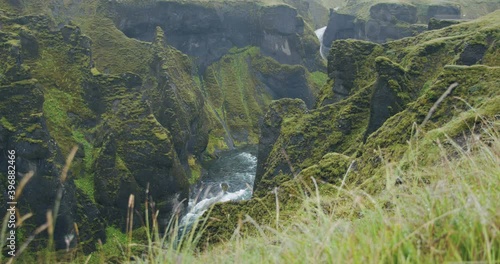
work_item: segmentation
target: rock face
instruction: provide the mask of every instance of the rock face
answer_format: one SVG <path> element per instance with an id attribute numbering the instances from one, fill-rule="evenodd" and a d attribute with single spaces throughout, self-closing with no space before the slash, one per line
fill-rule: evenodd
<path id="1" fill-rule="evenodd" d="M 416 6 L 411 5 L 407 4 L 387 3 L 380 3 L 373 5 L 370 9 L 370 18 L 383 22 L 391 22 L 394 18 L 400 21 L 406 22 L 410 24 L 416 23 L 418 20 L 417 14 L 417 10 Z"/>
<path id="2" fill-rule="evenodd" d="M 264 6 L 248 2 L 244 3 L 207 3 L 203 5 L 196 4 L 169 2 L 156 2 L 150 5 L 142 5 L 122 4 L 118 2 L 112 2 L 109 7 L 114 14 L 114 20 L 117 27 L 130 37 L 152 42 L 157 25 L 164 30 L 167 37 L 167 43 L 175 47 L 184 53 L 196 57 L 201 73 L 209 65 L 218 60 L 233 47 L 255 46 L 260 47 L 263 54 L 271 57 L 281 63 L 292 64 L 302 64 L 313 70 L 318 68 L 317 60 L 303 55 L 306 50 L 319 50 L 319 45 L 313 41 L 303 41 L 304 36 L 314 34 L 309 30 L 305 30 L 304 20 L 297 13 L 296 9 L 286 5 Z"/>
<path id="3" fill-rule="evenodd" d="M 356 16 L 352 15 L 338 13 L 330 9 L 330 18 L 327 27 L 323 36 L 323 43 L 326 47 L 330 47 L 332 42 L 336 40 L 349 38 L 358 39 L 364 38 L 365 32 L 364 27 L 364 23 L 356 23 Z"/>
<path id="4" fill-rule="evenodd" d="M 458 20 L 448 19 L 441 19 L 431 18 L 429 21 L 428 25 L 428 29 L 430 30 L 434 30 L 439 29 L 453 25 L 458 24 L 462 21 Z"/>
<path id="5" fill-rule="evenodd" d="M 461 17 L 461 9 L 459 6 L 445 5 L 432 5 L 428 7 L 427 16 L 427 20 L 428 22 L 431 18 L 442 19 L 460 19 Z"/>
<path id="6" fill-rule="evenodd" d="M 103 219 L 96 204 L 89 202 L 89 197 L 76 187 L 74 180 L 75 174 L 70 174 L 67 181 L 61 183 L 59 176 L 65 159 L 60 146 L 54 139 L 58 136 L 53 133 L 53 109 L 46 79 L 39 78 L 41 71 L 46 70 L 32 64 L 43 54 L 47 57 L 44 47 L 49 43 L 58 43 L 58 47 L 64 47 L 69 59 L 81 62 L 83 67 L 88 66 L 88 52 L 86 44 L 90 40 L 72 31 L 71 38 L 65 39 L 63 31 L 49 31 L 50 21 L 44 16 L 10 17 L 3 16 L 1 23 L 4 27 L 0 33 L 1 60 L 0 69 L 0 114 L 1 118 L 0 129 L 0 152 L 3 158 L 0 163 L 2 167 L 7 167 L 7 150 L 16 150 L 16 167 L 18 181 L 31 170 L 35 174 L 26 186 L 20 199 L 18 207 L 22 215 L 32 212 L 34 215 L 22 227 L 23 233 L 28 234 L 47 221 L 46 212 L 54 207 L 58 190 L 62 190 L 63 194 L 54 233 L 56 248 L 66 248 L 64 237 L 70 234 L 75 234 L 74 223 L 78 224 L 81 235 L 80 240 L 85 243 L 84 250 L 88 252 L 95 249 L 94 243 L 99 239 L 105 241 L 105 237 Z M 2 172 L 0 176 L 2 180 L 1 188 L 6 195 L 6 175 Z M 33 246 L 44 247 L 44 243 L 36 242 Z M 76 154 L 81 157 L 83 149 Z"/>
<path id="7" fill-rule="evenodd" d="M 326 31 L 323 40 L 324 45 L 330 47 L 333 41 L 348 38 L 372 41 L 372 42 L 381 43 L 388 41 L 416 35 L 428 29 L 436 29 L 444 26 L 433 26 L 437 23 L 432 23 L 428 26 L 423 26 L 433 18 L 442 19 L 461 19 L 461 10 L 459 6 L 445 5 L 424 5 L 419 8 L 426 8 L 425 17 L 418 13 L 417 6 L 411 4 L 401 3 L 377 3 L 370 6 L 368 17 L 363 17 L 358 14 L 340 14 L 330 9 L 330 17 Z"/>
<path id="8" fill-rule="evenodd" d="M 411 96 L 407 88 L 411 87 L 407 82 L 406 71 L 398 64 L 393 62 L 385 57 L 377 57 L 375 61 L 375 67 L 377 74 L 377 78 L 371 100 L 370 118 L 365 136 L 368 136 L 379 128 L 388 118 L 404 109 L 406 103 L 409 103 Z"/>
<path id="9" fill-rule="evenodd" d="M 330 62 L 328 65 L 328 74 L 330 79 L 334 80 L 331 92 L 330 91 L 326 94 L 322 94 L 318 102 L 320 105 L 324 105 L 339 101 L 346 98 L 356 92 L 353 88 L 358 86 L 369 85 L 365 81 L 374 75 L 367 70 L 367 68 L 373 66 L 364 64 L 370 59 L 374 59 L 373 57 L 381 51 L 382 47 L 379 45 L 371 42 L 343 40 L 341 41 L 337 41 L 331 50 L 328 58 Z M 362 84 L 359 82 L 365 82 Z"/>
<path id="10" fill-rule="evenodd" d="M 379 43 L 401 38 L 415 35 L 426 29 L 424 27 L 416 24 L 418 20 L 416 7 L 409 4 L 382 3 L 371 6 L 369 17 L 365 19 L 357 17 L 356 15 L 340 14 L 331 9 L 330 18 L 324 37 L 323 42 L 324 46 L 330 46 L 333 41 L 337 40 L 350 38 L 366 40 Z"/>
<path id="11" fill-rule="evenodd" d="M 261 133 L 259 141 L 258 160 L 257 178 L 255 179 L 254 190 L 257 186 L 262 184 L 261 181 L 264 174 L 264 168 L 271 165 L 267 163 L 274 144 L 278 138 L 281 130 L 281 126 L 284 119 L 292 117 L 296 115 L 301 115 L 305 113 L 307 109 L 305 104 L 303 101 L 296 99 L 283 99 L 277 101 L 270 105 L 269 109 L 264 118 L 261 128 Z M 275 171 L 284 171 L 291 174 L 292 172 L 289 164 L 283 164 Z"/>

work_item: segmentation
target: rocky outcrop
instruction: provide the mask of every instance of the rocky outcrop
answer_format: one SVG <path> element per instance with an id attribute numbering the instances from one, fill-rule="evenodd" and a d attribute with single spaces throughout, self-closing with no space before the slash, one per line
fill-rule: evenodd
<path id="1" fill-rule="evenodd" d="M 375 61 L 375 67 L 377 74 L 377 78 L 371 100 L 370 119 L 368 125 L 367 130 L 365 135 L 369 135 L 378 129 L 388 118 L 404 109 L 406 104 L 409 103 L 412 96 L 408 90 L 409 86 L 407 81 L 406 71 L 398 64 L 393 62 L 385 57 L 377 57 Z"/>
<path id="2" fill-rule="evenodd" d="M 416 35 L 428 29 L 438 29 L 436 23 L 432 23 L 429 26 L 423 25 L 428 23 L 430 19 L 434 18 L 443 19 L 461 19 L 461 11 L 460 7 L 449 5 L 425 5 L 419 4 L 420 9 L 424 8 L 426 10 L 425 17 L 420 13 L 416 5 L 404 3 L 382 3 L 373 4 L 359 3 L 360 7 L 353 7 L 353 10 L 369 8 L 369 16 L 364 16 L 353 11 L 351 14 L 349 10 L 342 11 L 347 13 L 338 13 L 330 9 L 330 17 L 327 28 L 324 35 L 323 42 L 325 46 L 330 47 L 332 42 L 336 40 L 352 38 L 379 43 L 383 43 L 387 41 L 394 40 Z M 369 5 L 367 8 L 363 5 Z"/>
<path id="3" fill-rule="evenodd" d="M 54 237 L 57 248 L 66 248 L 65 236 L 76 234 L 74 223 L 78 225 L 81 235 L 79 239 L 84 243 L 84 252 L 94 250 L 98 239 L 105 241 L 103 218 L 96 204 L 89 201 L 89 197 L 77 187 L 74 181 L 75 173 L 70 174 L 65 182 L 59 179 L 65 159 L 64 152 L 56 140 L 57 136 L 53 129 L 53 107 L 47 85 L 44 79 L 34 79 L 40 77 L 40 69 L 32 65 L 42 54 L 42 46 L 53 41 L 64 47 L 66 52 L 76 60 L 81 60 L 80 54 L 87 49 L 81 44 L 88 40 L 83 36 L 75 35 L 75 45 L 65 43 L 63 31 L 53 32 L 49 30 L 50 21 L 44 16 L 17 17 L 3 16 L 0 23 L 5 27 L 0 33 L 0 97 L 1 101 L 0 108 L 0 152 L 3 157 L 0 163 L 2 167 L 7 168 L 7 150 L 16 150 L 16 167 L 18 183 L 30 171 L 34 171 L 34 176 L 27 184 L 19 201 L 18 208 L 21 215 L 33 213 L 33 217 L 27 220 L 24 225 L 18 228 L 17 233 L 30 234 L 37 227 L 42 225 L 47 221 L 46 212 L 55 208 L 57 193 L 60 189 L 63 193 L 54 231 Z M 6 202 L 6 174 L 0 172 L 3 206 Z M 41 240 L 31 245 L 42 248 L 46 246 Z M 83 153 L 83 148 L 76 154 L 80 157 Z M 75 246 L 75 240 L 70 245 Z"/>
<path id="4" fill-rule="evenodd" d="M 370 9 L 370 18 L 382 22 L 390 22 L 394 19 L 405 22 L 411 24 L 416 23 L 418 20 L 417 14 L 417 10 L 416 6 L 408 4 L 390 3 L 380 3 L 373 5 Z"/>
<path id="5" fill-rule="evenodd" d="M 113 19 L 117 27 L 130 37 L 152 42 L 156 27 L 160 26 L 165 32 L 168 44 L 191 56 L 195 57 L 201 72 L 209 65 L 218 60 L 233 47 L 255 46 L 260 47 L 263 54 L 271 57 L 281 63 L 292 64 L 302 64 L 312 70 L 319 68 L 320 63 L 310 56 L 304 56 L 306 50 L 318 51 L 319 43 L 301 40 L 308 35 L 314 36 L 312 30 L 306 29 L 304 21 L 297 13 L 296 9 L 286 5 L 266 6 L 248 2 L 238 3 L 208 3 L 202 4 L 167 2 L 162 1 L 144 5 L 123 4 L 115 1 L 110 2 L 109 8 L 113 14 Z"/>
<path id="6" fill-rule="evenodd" d="M 454 25 L 458 24 L 462 22 L 461 20 L 447 19 L 441 19 L 431 18 L 429 21 L 428 26 L 428 30 L 435 30 Z"/>
<path id="7" fill-rule="evenodd" d="M 259 140 L 257 174 L 254 184 L 254 191 L 257 186 L 265 185 L 261 181 L 265 173 L 265 168 L 270 166 L 268 158 L 271 154 L 274 144 L 277 140 L 281 130 L 281 126 L 284 119 L 292 117 L 297 115 L 301 115 L 305 113 L 307 109 L 303 101 L 296 99 L 283 99 L 277 101 L 270 105 L 269 110 L 264 117 L 261 127 L 261 134 Z M 280 171 L 289 174 L 293 173 L 290 164 L 282 164 L 282 165 L 275 168 L 276 175 Z M 287 155 L 284 153 L 280 153 L 280 155 Z"/>
<path id="8" fill-rule="evenodd" d="M 334 80 L 331 91 L 324 89 L 318 100 L 318 105 L 325 105 L 339 101 L 359 91 L 359 89 L 369 84 L 369 80 L 374 76 L 375 72 L 368 70 L 374 66 L 368 62 L 375 58 L 376 54 L 381 54 L 382 48 L 380 45 L 370 42 L 362 41 L 343 40 L 335 42 L 328 57 L 329 61 L 328 68 L 328 75 L 331 80 Z"/>
<path id="9" fill-rule="evenodd" d="M 382 3 L 373 5 L 370 9 L 370 15 L 367 19 L 360 18 L 355 15 L 337 13 L 336 11 L 331 10 L 329 22 L 323 38 L 323 44 L 329 47 L 333 41 L 343 39 L 353 38 L 354 39 L 368 40 L 373 42 L 382 43 L 388 41 L 415 35 L 427 29 L 422 25 L 416 24 L 417 20 L 417 10 L 415 6 L 407 4 L 389 4 Z"/>
<path id="10" fill-rule="evenodd" d="M 460 6 L 450 5 L 429 5 L 427 11 L 427 21 L 429 21 L 433 18 L 438 19 L 461 19 L 461 10 Z"/>
<path id="11" fill-rule="evenodd" d="M 353 38 L 351 39 L 363 39 L 365 36 L 364 22 L 358 22 L 355 15 L 343 14 L 330 10 L 330 18 L 327 27 L 323 36 L 323 43 L 326 47 L 330 47 L 332 42 L 336 40 Z"/>

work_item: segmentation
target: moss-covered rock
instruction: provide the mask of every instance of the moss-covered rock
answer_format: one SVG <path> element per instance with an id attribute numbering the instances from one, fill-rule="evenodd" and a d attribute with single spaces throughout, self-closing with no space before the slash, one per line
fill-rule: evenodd
<path id="1" fill-rule="evenodd" d="M 463 21 L 451 19 L 441 19 L 431 18 L 429 21 L 428 25 L 428 29 L 431 30 L 433 30 L 442 29 L 442 28 L 457 24 L 461 23 Z"/>
<path id="2" fill-rule="evenodd" d="M 416 127 L 422 123 L 433 105 L 452 83 L 456 82 L 460 85 L 440 104 L 438 110 L 432 114 L 431 119 L 421 129 L 428 131 L 448 126 L 446 134 L 452 138 L 468 131 L 477 120 L 477 115 L 471 114 L 476 111 L 486 119 L 493 118 L 497 107 L 492 107 L 498 99 L 498 90 L 493 88 L 498 84 L 499 69 L 485 66 L 460 67 L 454 66 L 448 66 L 426 92 L 410 105 L 407 109 L 391 118 L 378 130 L 368 138 L 363 148 L 362 155 L 359 160 L 360 175 L 382 175 L 383 169 L 382 156 L 386 162 L 401 158 L 407 149 L 407 143 L 416 131 Z M 380 183 L 371 185 L 372 191 L 379 191 L 384 187 Z M 469 112 L 467 119 L 461 119 L 462 114 Z M 450 127 L 449 123 L 458 124 Z M 463 98 L 466 102 L 459 100 Z"/>
<path id="3" fill-rule="evenodd" d="M 283 98 L 298 98 L 304 100 L 310 108 L 315 100 L 319 85 L 315 82 L 315 78 L 302 66 L 295 66 L 283 65 L 272 59 L 263 55 L 257 47 L 242 49 L 234 49 L 220 61 L 208 67 L 203 77 L 203 90 L 206 95 L 210 113 L 214 122 L 219 122 L 218 127 L 210 132 L 217 138 L 223 138 L 225 146 L 231 147 L 246 144 L 257 144 L 260 131 L 259 122 L 271 100 Z"/>
<path id="4" fill-rule="evenodd" d="M 146 190 L 149 185 L 149 198 L 157 203 L 157 207 L 162 213 L 160 217 L 161 221 L 167 222 L 175 204 L 188 197 L 188 178 L 179 161 L 170 132 L 160 124 L 152 113 L 146 101 L 141 99 L 141 91 L 142 83 L 138 77 L 130 74 L 129 76 L 100 76 L 98 81 L 103 93 L 103 99 L 106 111 L 102 116 L 102 124 L 97 130 L 96 148 L 100 149 L 95 162 L 94 181 L 96 189 L 96 201 L 102 206 L 102 210 L 108 211 L 108 218 L 124 226 L 125 222 L 129 194 L 135 194 L 137 205 L 146 199 Z M 116 212 L 121 212 L 117 216 Z"/>
<path id="5" fill-rule="evenodd" d="M 18 207 L 21 214 L 33 213 L 33 217 L 27 220 L 18 231 L 27 235 L 46 222 L 46 212 L 55 207 L 57 189 L 63 190 L 54 236 L 57 248 L 66 248 L 64 236 L 75 233 L 75 223 L 79 226 L 80 231 L 86 233 L 80 239 L 86 252 L 95 249 L 94 245 L 98 239 L 104 239 L 102 221 L 95 204 L 89 201 L 89 197 L 79 191 L 73 180 L 74 173 L 69 175 L 66 181 L 61 182 L 59 177 L 68 149 L 77 143 L 68 139 L 63 131 L 58 131 L 59 121 L 70 118 L 65 111 L 70 108 L 62 107 L 53 96 L 54 87 L 62 87 L 58 95 L 65 94 L 71 88 L 65 86 L 70 78 L 84 79 L 81 75 L 73 76 L 74 68 L 66 68 L 66 75 L 55 68 L 48 69 L 53 61 L 49 60 L 44 63 L 39 62 L 40 57 L 48 57 L 52 49 L 59 49 L 60 55 L 59 59 L 80 63 L 84 69 L 87 56 L 81 43 L 67 44 L 63 42 L 61 32 L 50 30 L 50 20 L 43 16 L 1 16 L 2 28 L 0 44 L 2 62 L 0 69 L 2 76 L 0 86 L 1 93 L 0 115 L 2 116 L 0 126 L 0 141 L 2 156 L 9 149 L 16 150 L 16 166 L 19 181 L 26 172 L 33 171 L 34 175 L 25 188 Z M 73 107 L 82 107 L 79 114 L 86 115 L 86 105 L 76 101 Z M 32 247 L 45 247 L 46 240 L 40 239 L 32 243 Z M 87 217 L 93 218 L 91 226 L 82 220 Z M 1 166 L 7 166 L 4 158 Z M 84 37 L 76 35 L 76 40 Z M 78 160 L 74 165 L 79 167 Z M 59 66 L 65 68 L 62 62 Z"/>
<path id="6" fill-rule="evenodd" d="M 334 42 L 328 58 L 329 59 L 328 70 L 328 75 L 331 81 L 323 87 L 319 96 L 317 105 L 322 106 L 339 101 L 351 95 L 356 93 L 362 88 L 373 82 L 376 72 L 373 71 L 373 59 L 382 54 L 382 46 L 370 42 L 354 40 L 342 40 Z"/>
<path id="7" fill-rule="evenodd" d="M 270 167 L 269 161 L 268 159 L 273 149 L 273 145 L 278 138 L 281 132 L 282 125 L 286 120 L 294 117 L 303 115 L 306 111 L 306 107 L 303 101 L 296 99 L 295 100 L 289 99 L 282 99 L 272 103 L 269 108 L 269 109 L 264 118 L 261 128 L 261 134 L 259 140 L 258 163 L 256 177 L 254 183 L 254 191 L 260 186 L 259 188 L 267 189 L 273 186 L 266 186 L 269 184 L 262 184 L 262 179 L 274 182 L 274 179 L 267 179 L 264 177 L 266 169 Z M 289 164 L 283 164 L 276 170 L 284 171 L 287 173 L 291 173 L 293 169 Z"/>
<path id="8" fill-rule="evenodd" d="M 397 113 L 405 108 L 406 104 L 410 102 L 414 94 L 410 89 L 406 75 L 406 71 L 398 64 L 393 62 L 385 57 L 377 57 L 375 60 L 375 67 L 377 74 L 377 79 L 374 85 L 374 89 L 371 101 L 370 119 L 366 133 L 367 136 L 376 130 L 391 116 Z"/>
<path id="9" fill-rule="evenodd" d="M 259 196 L 278 185 L 282 182 L 292 178 L 302 170 L 317 163 L 327 152 L 340 152 L 353 153 L 363 140 L 363 134 L 366 130 L 370 108 L 371 86 L 366 86 L 348 99 L 318 108 L 301 115 L 293 115 L 282 120 L 279 133 L 268 138 L 276 138 L 276 143 L 267 142 L 267 145 L 273 145 L 268 152 L 267 157 L 259 157 L 259 164 L 264 167 L 258 167 L 254 195 Z M 263 131 L 267 125 L 263 124 Z M 273 113 L 272 108 L 268 114 Z"/>

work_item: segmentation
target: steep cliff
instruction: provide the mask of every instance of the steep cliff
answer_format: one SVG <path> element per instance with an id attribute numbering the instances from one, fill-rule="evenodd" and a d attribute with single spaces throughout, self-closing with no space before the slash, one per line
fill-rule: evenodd
<path id="1" fill-rule="evenodd" d="M 323 38 L 323 46 L 330 47 L 333 41 L 348 38 L 364 40 L 380 43 L 388 41 L 416 35 L 428 29 L 437 29 L 454 24 L 463 19 L 470 19 L 479 17 L 500 8 L 500 3 L 493 1 L 462 1 L 458 0 L 447 3 L 436 3 L 429 1 L 419 0 L 404 2 L 376 1 L 354 1 L 343 7 L 338 11 L 330 10 L 330 16 L 327 28 Z M 450 21 L 455 21 L 455 23 L 447 22 L 442 22 L 438 27 L 435 19 Z"/>
<path id="2" fill-rule="evenodd" d="M 298 14 L 297 10 L 287 5 L 281 5 L 269 6 L 251 2 L 236 2 L 222 3 L 218 2 L 192 3 L 181 3 L 173 1 L 159 1 L 144 5 L 117 2 L 110 2 L 109 8 L 116 26 L 129 37 L 147 41 L 152 41 L 156 27 L 159 26 L 164 30 L 167 37 L 167 42 L 184 53 L 197 58 L 196 62 L 201 72 L 205 70 L 207 66 L 218 60 L 232 48 L 237 47 L 255 46 L 260 48 L 263 54 L 271 57 L 281 63 L 292 64 L 302 64 L 314 71 L 322 66 L 315 56 L 303 56 L 308 51 L 315 51 L 319 49 L 319 44 L 315 40 L 312 30 Z"/>

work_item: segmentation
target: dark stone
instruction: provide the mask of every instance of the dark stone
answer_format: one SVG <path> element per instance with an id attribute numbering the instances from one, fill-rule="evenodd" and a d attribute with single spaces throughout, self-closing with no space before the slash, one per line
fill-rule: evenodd
<path id="1" fill-rule="evenodd" d="M 383 22 L 391 23 L 395 19 L 408 23 L 412 24 L 416 23 L 418 19 L 417 14 L 417 8 L 413 5 L 398 3 L 381 3 L 373 5 L 370 9 L 370 18 Z"/>
<path id="2" fill-rule="evenodd" d="M 417 10 L 415 6 L 407 4 L 395 3 L 381 3 L 373 5 L 370 9 L 370 18 L 366 19 L 359 18 L 353 15 L 341 14 L 331 10 L 329 22 L 323 37 L 323 45 L 330 47 L 333 41 L 343 39 L 354 39 L 367 40 L 378 43 L 381 43 L 415 35 L 427 29 L 421 26 L 414 26 L 418 19 L 417 14 Z"/>
<path id="3" fill-rule="evenodd" d="M 345 14 L 341 14 L 331 10 L 330 18 L 326 29 L 323 38 L 323 43 L 326 47 L 330 47 L 332 42 L 336 40 L 352 38 L 357 39 L 364 39 L 364 24 L 361 24 L 357 21 L 355 16 Z"/>
<path id="4" fill-rule="evenodd" d="M 271 74 L 259 72 L 257 75 L 260 80 L 266 87 L 266 89 L 274 100 L 285 98 L 295 98 L 302 99 L 306 104 L 308 108 L 311 108 L 315 102 L 315 97 L 310 89 L 307 89 L 308 85 L 306 75 L 306 69 L 302 67 L 298 67 L 293 70 L 288 71 L 286 70 L 280 71 L 276 73 L 274 72 Z"/>
<path id="5" fill-rule="evenodd" d="M 429 21 L 428 26 L 428 30 L 435 30 L 454 25 L 461 23 L 463 21 L 458 20 L 448 19 L 441 19 L 431 18 Z"/>
<path id="6" fill-rule="evenodd" d="M 39 55 L 39 47 L 37 39 L 31 34 L 27 31 L 24 30 L 20 32 L 20 39 L 22 50 L 21 52 L 24 59 L 34 59 L 38 57 Z"/>
<path id="7" fill-rule="evenodd" d="M 24 65 L 24 64 L 16 64 L 6 69 L 5 75 L 7 80 L 11 82 L 14 82 L 29 79 L 31 78 L 31 74 L 29 70 L 29 67 Z"/>
<path id="8" fill-rule="evenodd" d="M 376 69 L 378 76 L 374 87 L 374 91 L 371 100 L 371 106 L 369 123 L 365 135 L 365 141 L 368 136 L 379 128 L 388 118 L 402 110 L 406 102 L 403 99 L 405 93 L 408 94 L 405 74 L 406 74 L 405 70 L 397 64 L 384 57 L 378 57 L 376 60 Z"/>
<path id="9" fill-rule="evenodd" d="M 460 19 L 461 17 L 461 9 L 459 6 L 445 5 L 432 5 L 428 7 L 427 15 L 427 19 L 429 22 L 431 18 L 444 19 Z"/>
<path id="10" fill-rule="evenodd" d="M 254 183 L 254 192 L 258 187 L 261 180 L 265 175 L 266 167 L 268 166 L 267 161 L 273 147 L 280 134 L 282 120 L 288 116 L 305 113 L 307 110 L 305 103 L 299 99 L 282 99 L 272 103 L 269 108 L 268 112 L 267 112 L 261 125 L 261 134 L 259 138 L 258 156 L 258 160 L 256 176 Z M 276 170 L 280 169 L 286 173 L 290 173 L 290 168 L 284 165 L 276 169 Z M 274 176 L 279 173 L 277 172 L 270 176 Z"/>
<path id="11" fill-rule="evenodd" d="M 458 65 L 465 65 L 469 66 L 480 63 L 484 56 L 488 48 L 488 47 L 482 44 L 467 44 L 464 49 L 460 56 L 459 60 L 457 62 Z"/>
<path id="12" fill-rule="evenodd" d="M 355 79 L 361 76 L 357 76 L 360 71 L 360 65 L 366 60 L 366 56 L 370 55 L 377 47 L 381 47 L 378 44 L 364 41 L 359 41 L 343 40 L 341 41 L 337 41 L 332 47 L 329 57 L 328 73 L 330 78 L 334 80 L 332 88 L 334 98 L 327 102 L 323 102 L 323 105 L 340 101 L 352 94 Z"/>

